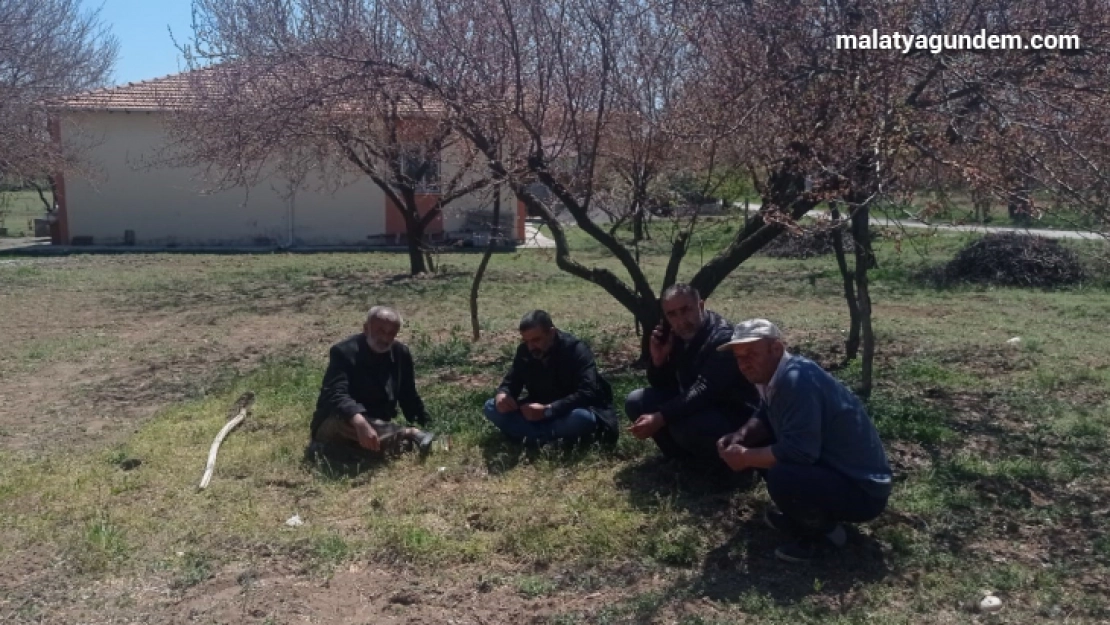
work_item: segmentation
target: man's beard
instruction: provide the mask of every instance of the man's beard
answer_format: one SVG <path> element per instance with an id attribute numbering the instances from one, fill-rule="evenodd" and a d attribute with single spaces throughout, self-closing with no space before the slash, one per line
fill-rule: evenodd
<path id="1" fill-rule="evenodd" d="M 537 359 L 541 359 L 545 356 L 545 352 L 541 350 L 530 350 L 530 352 L 533 357 Z"/>
<path id="2" fill-rule="evenodd" d="M 676 328 L 673 333 L 680 339 L 684 341 L 689 341 L 693 339 L 697 334 L 697 327 L 693 327 L 689 332 L 679 332 Z"/>
<path id="3" fill-rule="evenodd" d="M 383 354 L 389 352 L 393 342 L 382 342 L 372 338 L 367 342 L 370 348 L 374 353 Z"/>

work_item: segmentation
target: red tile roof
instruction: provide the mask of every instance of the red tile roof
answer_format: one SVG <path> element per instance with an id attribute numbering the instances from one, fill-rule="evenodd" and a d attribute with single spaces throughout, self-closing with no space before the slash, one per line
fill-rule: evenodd
<path id="1" fill-rule="evenodd" d="M 216 68 L 205 68 L 92 91 L 58 99 L 49 103 L 56 108 L 71 110 L 118 111 L 158 111 L 187 108 L 200 102 L 199 94 L 218 94 L 241 78 L 233 74 L 229 82 L 221 79 Z M 290 82 L 297 83 L 297 73 L 286 74 L 286 79 L 276 80 L 273 74 L 263 73 L 257 76 L 247 78 L 246 88 L 248 92 L 257 89 L 266 93 L 270 88 L 266 83 L 272 81 L 272 88 L 279 92 L 290 88 Z M 444 107 L 433 100 L 423 98 L 419 103 L 415 100 L 407 99 L 401 101 L 399 111 L 407 115 L 443 115 Z M 341 96 L 332 102 L 333 110 L 352 112 L 366 109 L 357 97 L 347 100 Z M 311 85 L 312 78 L 306 77 Z M 265 95 L 272 97 L 272 92 Z"/>
<path id="2" fill-rule="evenodd" d="M 192 89 L 190 84 L 191 74 L 187 72 L 91 91 L 55 100 L 50 105 L 60 108 L 78 110 L 132 111 L 150 111 L 177 108 L 188 105 L 192 95 Z"/>

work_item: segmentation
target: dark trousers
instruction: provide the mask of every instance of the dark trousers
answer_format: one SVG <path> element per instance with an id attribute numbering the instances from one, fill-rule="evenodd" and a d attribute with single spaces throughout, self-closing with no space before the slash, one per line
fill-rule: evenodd
<path id="1" fill-rule="evenodd" d="M 872 520 L 881 514 L 887 505 L 887 497 L 878 498 L 866 492 L 858 483 L 839 472 L 825 466 L 778 463 L 764 473 L 769 495 L 779 509 L 790 521 L 793 530 L 800 535 L 814 537 L 823 535 L 833 530 L 837 523 L 860 523 Z"/>
<path id="2" fill-rule="evenodd" d="M 672 424 L 667 424 L 652 437 L 664 456 L 681 460 L 692 465 L 712 470 L 728 470 L 727 465 L 719 458 L 716 442 L 725 435 L 736 431 L 743 425 L 739 415 L 731 416 L 719 410 L 708 410 L 701 413 L 688 416 Z M 642 415 L 656 412 L 664 403 L 677 396 L 677 392 L 648 387 L 636 390 L 629 394 L 625 403 L 625 413 L 633 422 Z"/>

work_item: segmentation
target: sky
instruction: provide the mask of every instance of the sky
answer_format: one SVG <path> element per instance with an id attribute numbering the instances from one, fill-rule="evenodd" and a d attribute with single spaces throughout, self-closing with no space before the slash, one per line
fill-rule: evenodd
<path id="1" fill-rule="evenodd" d="M 183 42 L 188 41 L 191 35 L 191 0 L 82 0 L 84 8 L 93 10 L 100 8 L 100 21 L 108 26 L 121 43 L 112 84 L 122 84 L 159 77 L 178 72 L 184 69 L 184 62 L 170 35 L 171 28 L 174 37 Z"/>

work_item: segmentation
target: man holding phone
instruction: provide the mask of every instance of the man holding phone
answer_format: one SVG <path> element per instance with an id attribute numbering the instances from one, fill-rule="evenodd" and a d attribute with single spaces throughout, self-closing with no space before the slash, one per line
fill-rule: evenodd
<path id="1" fill-rule="evenodd" d="M 629 432 L 638 439 L 652 438 L 665 456 L 698 468 L 725 473 L 729 469 L 717 454 L 717 442 L 722 436 L 736 431 L 748 421 L 759 402 L 758 391 L 739 371 L 728 355 L 717 351 L 718 347 L 729 342 L 732 336 L 732 325 L 717 313 L 707 310 L 697 290 L 688 284 L 676 284 L 662 292 L 661 303 L 664 321 L 653 332 L 650 344 L 651 361 L 647 373 L 650 387 L 635 390 L 628 397 L 625 405 L 626 413 L 633 422 Z"/>
<path id="2" fill-rule="evenodd" d="M 618 419 L 612 404 L 612 389 L 598 371 L 594 357 L 588 346 L 574 336 L 555 327 L 548 312 L 534 309 L 523 317 L 519 325 L 521 340 L 510 369 L 496 392 L 496 396 L 485 403 L 484 416 L 510 439 L 534 445 L 540 445 L 556 441 L 575 442 L 597 438 L 605 442 L 615 441 L 619 432 Z"/>

